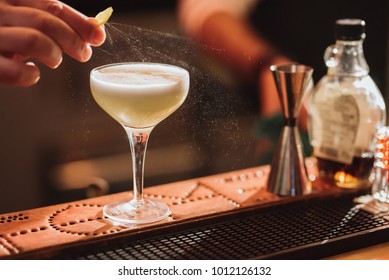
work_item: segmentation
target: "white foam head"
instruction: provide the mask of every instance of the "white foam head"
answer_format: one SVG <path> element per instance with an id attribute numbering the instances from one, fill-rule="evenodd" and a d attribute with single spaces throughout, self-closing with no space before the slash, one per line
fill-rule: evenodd
<path id="1" fill-rule="evenodd" d="M 126 91 L 133 94 L 140 93 L 151 93 L 151 90 L 155 95 L 158 91 L 158 89 L 162 92 L 177 86 L 188 86 L 189 80 L 189 75 L 187 71 L 179 67 L 161 64 L 145 63 L 125 63 L 121 64 L 110 65 L 93 70 L 91 74 L 91 82 L 95 83 L 95 86 L 109 88 L 111 92 Z"/>

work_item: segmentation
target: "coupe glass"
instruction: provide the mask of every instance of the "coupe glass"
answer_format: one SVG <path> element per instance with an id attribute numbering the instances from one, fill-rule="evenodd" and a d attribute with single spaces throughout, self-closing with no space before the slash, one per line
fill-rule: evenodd
<path id="1" fill-rule="evenodd" d="M 144 177 L 144 162 L 149 135 L 154 127 L 181 106 L 186 98 L 189 90 L 189 73 L 184 69 L 176 66 L 156 63 L 134 63 L 130 62 L 105 65 L 93 69 L 90 74 L 90 85 L 92 94 L 98 105 L 123 126 L 128 136 L 132 155 L 133 177 L 133 199 L 113 202 L 103 207 L 104 216 L 121 225 L 127 225 L 155 222 L 166 218 L 171 213 L 169 207 L 164 203 L 145 199 L 143 195 Z"/>

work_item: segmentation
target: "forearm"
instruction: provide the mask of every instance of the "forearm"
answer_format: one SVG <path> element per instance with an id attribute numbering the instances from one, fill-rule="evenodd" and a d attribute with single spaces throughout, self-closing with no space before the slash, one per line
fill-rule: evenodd
<path id="1" fill-rule="evenodd" d="M 210 50 L 222 61 L 235 69 L 244 76 L 248 76 L 256 79 L 258 74 L 259 68 L 270 66 L 276 56 L 276 51 L 263 39 L 256 33 L 251 28 L 243 19 L 235 17 L 226 13 L 216 13 L 207 18 L 197 35 L 197 40 L 208 46 Z"/>

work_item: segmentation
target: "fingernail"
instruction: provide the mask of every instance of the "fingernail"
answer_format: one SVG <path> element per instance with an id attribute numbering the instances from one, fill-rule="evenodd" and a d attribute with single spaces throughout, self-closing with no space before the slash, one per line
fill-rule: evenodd
<path id="1" fill-rule="evenodd" d="M 40 75 L 38 75 L 35 79 L 33 83 L 34 84 L 36 84 L 40 79 Z"/>
<path id="2" fill-rule="evenodd" d="M 48 11 L 52 14 L 57 16 L 60 15 L 63 9 L 63 4 L 59 2 L 55 1 L 53 1 L 49 3 L 48 7 Z"/>
<path id="3" fill-rule="evenodd" d="M 28 87 L 29 86 L 36 84 L 40 79 L 40 72 L 36 66 L 35 63 L 31 62 L 26 62 L 26 65 L 30 66 L 32 71 L 31 74 L 30 79 L 27 83 Z"/>
<path id="4" fill-rule="evenodd" d="M 53 70 L 54 69 L 58 68 L 60 64 L 61 64 L 63 59 L 62 57 L 62 55 L 56 65 L 53 66 Z"/>
<path id="5" fill-rule="evenodd" d="M 90 17 L 86 19 L 87 21 L 92 23 L 93 24 L 97 26 L 99 26 L 99 22 L 93 17 Z"/>
<path id="6" fill-rule="evenodd" d="M 91 44 L 95 46 L 99 46 L 103 44 L 105 40 L 106 36 L 105 30 L 104 26 L 100 26 L 95 28 L 94 28 L 91 34 Z"/>
<path id="7" fill-rule="evenodd" d="M 83 60 L 84 62 L 89 60 L 91 57 L 92 53 L 92 49 L 90 45 L 89 44 L 85 44 L 83 51 Z"/>

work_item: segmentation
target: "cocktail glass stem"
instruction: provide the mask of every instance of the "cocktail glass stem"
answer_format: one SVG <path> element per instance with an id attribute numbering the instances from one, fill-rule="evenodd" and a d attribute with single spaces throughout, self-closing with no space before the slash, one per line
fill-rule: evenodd
<path id="1" fill-rule="evenodd" d="M 144 165 L 146 152 L 149 136 L 153 128 L 153 127 L 142 129 L 136 129 L 124 126 L 123 126 L 128 136 L 129 141 L 131 150 L 132 157 L 133 179 L 133 203 L 141 203 L 143 200 L 144 174 Z"/>
<path id="2" fill-rule="evenodd" d="M 106 205 L 103 209 L 104 215 L 113 221 L 121 225 L 129 226 L 135 224 L 154 222 L 167 218 L 171 212 L 169 208 L 165 203 L 151 200 L 145 199 L 143 195 L 144 179 L 144 168 L 145 158 L 149 136 L 153 128 L 154 127 L 144 128 L 134 128 L 123 126 L 128 136 L 132 155 L 133 177 L 133 200 L 127 199 L 116 201 Z"/>
<path id="3" fill-rule="evenodd" d="M 103 209 L 104 216 L 121 225 L 128 226 L 136 224 L 139 224 L 155 222 L 165 219 L 170 215 L 170 208 L 164 203 L 143 198 L 144 169 L 147 145 L 150 134 L 154 127 L 142 128 L 132 128 L 127 126 L 123 126 L 127 134 L 130 144 L 132 161 L 133 183 L 133 193 L 134 195 L 132 200 L 128 199 L 116 201 L 106 205 Z"/>
<path id="4" fill-rule="evenodd" d="M 167 198 L 161 197 L 156 201 L 149 199 L 143 195 L 144 181 L 144 170 L 145 158 L 149 136 L 153 128 L 177 109 L 184 102 L 189 90 L 189 74 L 187 70 L 176 66 L 156 63 L 137 63 L 127 62 L 104 65 L 93 69 L 90 74 L 90 83 L 92 94 L 97 103 L 112 117 L 122 125 L 127 134 L 131 149 L 133 172 L 133 199 L 129 195 L 119 200 L 114 200 L 103 207 L 103 215 L 113 223 L 123 226 L 134 226 L 138 224 L 143 224 L 157 222 L 168 218 L 171 213 L 169 206 L 164 202 Z"/>

